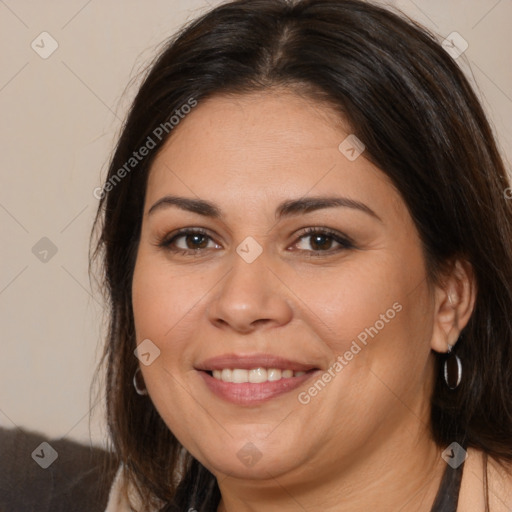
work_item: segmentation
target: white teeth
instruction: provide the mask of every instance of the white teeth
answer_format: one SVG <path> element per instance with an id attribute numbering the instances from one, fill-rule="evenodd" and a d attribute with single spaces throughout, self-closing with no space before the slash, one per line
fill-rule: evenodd
<path id="1" fill-rule="evenodd" d="M 267 370 L 264 368 L 258 368 L 254 369 L 250 369 L 248 377 L 249 378 L 249 382 L 254 383 L 259 383 L 266 382 L 267 380 Z"/>
<path id="2" fill-rule="evenodd" d="M 306 371 L 295 371 L 288 369 L 283 370 L 275 368 L 271 368 L 267 369 L 262 367 L 258 367 L 250 370 L 244 369 L 231 369 L 213 370 L 213 377 L 218 380 L 233 383 L 259 383 L 277 381 L 286 378 L 299 377 L 305 375 Z"/>
<path id="3" fill-rule="evenodd" d="M 232 370 L 230 369 L 223 369 L 221 372 L 221 380 L 225 381 L 226 382 L 232 382 Z"/>
<path id="4" fill-rule="evenodd" d="M 272 368 L 267 370 L 267 377 L 268 381 L 276 381 L 281 379 L 282 375 L 282 373 L 280 369 L 279 369 Z"/>
<path id="5" fill-rule="evenodd" d="M 245 383 L 249 381 L 249 371 L 245 369 L 233 369 L 232 372 L 232 378 L 231 382 L 236 383 Z"/>

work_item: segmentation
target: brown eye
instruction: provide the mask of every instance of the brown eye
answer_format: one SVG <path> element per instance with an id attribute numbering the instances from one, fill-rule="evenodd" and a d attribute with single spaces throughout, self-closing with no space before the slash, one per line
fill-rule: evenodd
<path id="1" fill-rule="evenodd" d="M 327 250 L 331 248 L 333 240 L 331 236 L 320 234 L 315 235 L 309 235 L 310 240 L 310 244 L 313 250 Z"/>
<path id="2" fill-rule="evenodd" d="M 163 240 L 159 245 L 171 251 L 185 254 L 198 252 L 210 248 L 220 248 L 220 246 L 214 242 L 210 235 L 208 235 L 205 231 L 199 230 L 182 230 L 174 235 Z"/>
<path id="3" fill-rule="evenodd" d="M 183 236 L 177 238 L 183 238 L 186 246 L 185 249 L 201 249 L 205 248 L 208 244 L 208 237 L 204 235 L 200 234 L 192 233 L 194 234 L 181 235 Z"/>
<path id="4" fill-rule="evenodd" d="M 338 233 L 323 229 L 311 228 L 302 234 L 296 246 L 300 250 L 316 253 L 323 253 L 327 252 L 332 253 L 338 252 L 345 249 L 354 248 L 353 243 L 346 237 Z"/>

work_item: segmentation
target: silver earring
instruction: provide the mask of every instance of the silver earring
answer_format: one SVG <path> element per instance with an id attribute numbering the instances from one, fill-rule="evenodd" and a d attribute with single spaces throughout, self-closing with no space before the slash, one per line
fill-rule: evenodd
<path id="1" fill-rule="evenodd" d="M 136 369 L 136 370 L 133 377 L 133 385 L 138 395 L 145 396 L 143 395 L 148 395 L 148 392 L 146 388 L 140 385 L 138 381 L 140 376 L 141 379 L 142 377 L 140 367 Z"/>
<path id="2" fill-rule="evenodd" d="M 456 389 L 459 385 L 461 381 L 462 375 L 462 366 L 460 358 L 456 354 L 452 353 L 452 345 L 448 344 L 448 355 L 444 362 L 444 379 L 448 388 L 452 390 Z"/>

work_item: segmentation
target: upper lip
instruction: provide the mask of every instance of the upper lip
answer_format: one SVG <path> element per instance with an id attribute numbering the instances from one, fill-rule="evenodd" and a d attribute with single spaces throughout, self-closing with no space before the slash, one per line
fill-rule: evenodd
<path id="1" fill-rule="evenodd" d="M 201 362 L 195 369 L 209 371 L 227 369 L 243 369 L 266 368 L 287 369 L 295 371 L 307 371 L 318 368 L 313 365 L 290 360 L 285 358 L 267 354 L 240 355 L 234 354 L 225 354 L 210 358 Z"/>

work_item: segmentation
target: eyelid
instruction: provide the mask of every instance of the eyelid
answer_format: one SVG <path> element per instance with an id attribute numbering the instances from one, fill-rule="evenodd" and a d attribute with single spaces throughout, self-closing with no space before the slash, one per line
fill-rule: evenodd
<path id="1" fill-rule="evenodd" d="M 316 234 L 327 235 L 331 237 L 336 240 L 340 241 L 340 243 L 344 243 L 348 245 L 356 245 L 353 239 L 347 235 L 343 233 L 333 229 L 325 227 L 317 226 L 312 226 L 304 229 L 298 237 L 299 239 L 310 235 Z"/>
<path id="2" fill-rule="evenodd" d="M 296 246 L 303 238 L 307 238 L 314 235 L 328 236 L 340 246 L 337 248 L 325 250 L 307 250 L 299 249 L 299 251 L 308 255 L 308 257 L 319 257 L 333 255 L 349 249 L 356 249 L 356 246 L 353 240 L 348 236 L 330 228 L 317 226 L 315 227 L 309 227 L 302 231 L 301 234 L 297 235 L 297 239 L 292 246 Z"/>
<path id="3" fill-rule="evenodd" d="M 165 248 L 169 248 L 170 244 L 179 238 L 184 237 L 195 234 L 202 235 L 208 238 L 216 244 L 220 245 L 215 239 L 209 231 L 204 228 L 194 227 L 186 227 L 174 231 L 160 238 L 160 236 L 157 245 Z M 178 251 L 185 251 L 182 249 L 175 249 Z M 194 251 L 192 248 L 190 251 Z"/>

